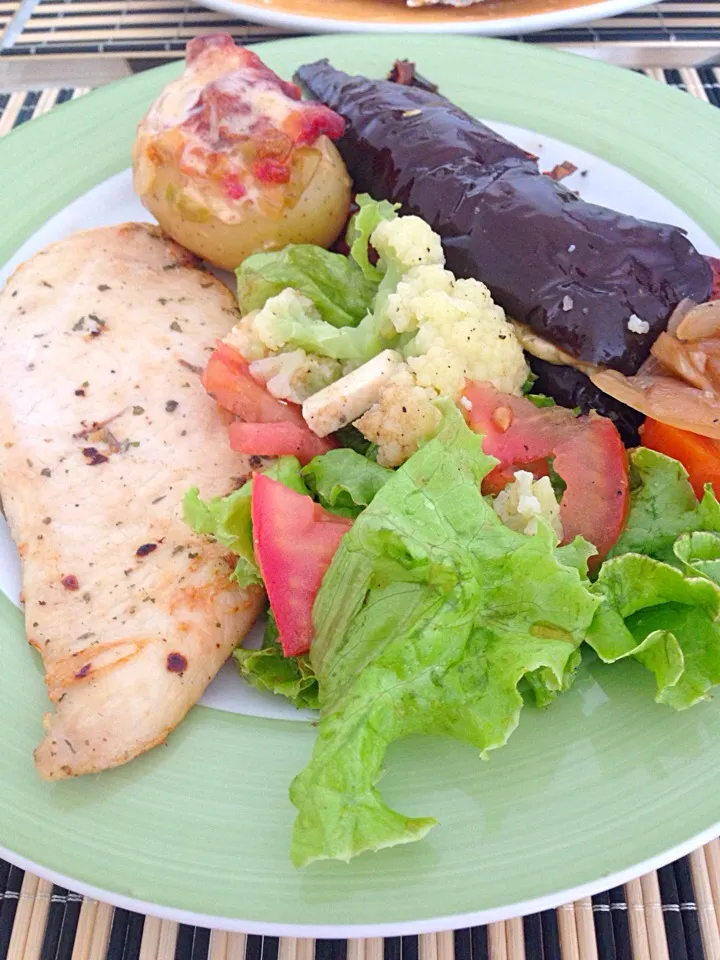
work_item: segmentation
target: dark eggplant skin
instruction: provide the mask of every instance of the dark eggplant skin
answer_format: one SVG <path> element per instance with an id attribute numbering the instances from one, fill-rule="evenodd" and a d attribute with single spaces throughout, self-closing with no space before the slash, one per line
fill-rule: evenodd
<path id="1" fill-rule="evenodd" d="M 640 441 L 638 430 L 645 419 L 644 415 L 608 395 L 595 386 L 586 375 L 573 367 L 552 364 L 527 354 L 527 358 L 531 369 L 537 378 L 532 387 L 532 393 L 545 395 L 553 398 L 561 406 L 572 408 L 579 407 L 583 415 L 593 411 L 612 420 L 617 428 L 625 447 L 633 447 L 639 445 Z"/>
<path id="2" fill-rule="evenodd" d="M 358 192 L 401 203 L 403 213 L 421 215 L 442 238 L 449 270 L 462 277 L 475 277 L 485 282 L 506 312 L 578 359 L 631 374 L 636 372 L 676 306 L 685 298 L 704 303 L 710 293 L 712 282 L 710 267 L 678 227 L 646 222 L 587 203 L 539 171 L 536 160 L 438 94 L 417 87 L 351 76 L 322 61 L 301 67 L 297 78 L 310 94 L 340 114 L 347 123 L 346 132 L 337 144 Z M 647 334 L 629 331 L 628 322 L 633 315 L 650 324 Z"/>

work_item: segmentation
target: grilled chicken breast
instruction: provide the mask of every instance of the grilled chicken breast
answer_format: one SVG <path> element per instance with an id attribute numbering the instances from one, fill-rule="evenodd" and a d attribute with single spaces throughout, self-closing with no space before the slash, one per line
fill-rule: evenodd
<path id="1" fill-rule="evenodd" d="M 182 497 L 188 486 L 198 485 L 203 496 L 226 494 L 245 479 L 247 460 L 229 449 L 224 419 L 201 385 L 199 374 L 216 339 L 225 335 L 238 317 L 232 294 L 188 253 L 149 224 L 129 224 L 81 232 L 38 253 L 14 273 L 0 299 L 0 495 L 21 558 L 27 635 L 43 656 L 49 695 L 56 709 L 45 718 L 46 736 L 34 755 L 40 776 L 48 780 L 95 772 L 123 763 L 163 741 L 197 700 L 255 619 L 263 600 L 260 589 L 240 589 L 228 579 L 234 561 L 217 545 L 193 534 L 182 520 Z"/>

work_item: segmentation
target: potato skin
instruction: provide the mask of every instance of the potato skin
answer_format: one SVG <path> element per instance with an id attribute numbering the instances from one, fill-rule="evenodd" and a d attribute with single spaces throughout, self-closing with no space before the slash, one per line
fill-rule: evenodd
<path id="1" fill-rule="evenodd" d="M 138 176 L 138 150 L 134 158 L 136 190 L 143 204 L 155 217 L 165 233 L 194 253 L 218 267 L 232 271 L 247 257 L 255 252 L 281 249 L 290 243 L 309 243 L 327 247 L 333 243 L 346 223 L 351 199 L 351 182 L 343 161 L 331 140 L 323 134 L 311 148 L 320 153 L 320 162 L 294 205 L 284 207 L 279 214 L 267 214 L 250 198 L 227 202 L 233 209 L 232 222 L 227 222 L 208 211 L 183 210 L 182 200 L 177 201 L 187 177 L 176 168 L 171 157 L 157 157 L 151 184 L 147 186 L 147 178 Z"/>

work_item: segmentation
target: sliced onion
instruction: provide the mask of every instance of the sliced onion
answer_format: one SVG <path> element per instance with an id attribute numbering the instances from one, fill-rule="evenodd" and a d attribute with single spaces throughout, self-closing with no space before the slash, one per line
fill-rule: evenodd
<path id="1" fill-rule="evenodd" d="M 706 373 L 713 384 L 716 392 L 720 393 L 720 357 L 714 356 L 707 356 Z"/>
<path id="2" fill-rule="evenodd" d="M 636 375 L 630 378 L 614 370 L 601 370 L 590 375 L 591 381 L 600 389 L 621 402 L 658 421 L 692 432 L 720 440 L 720 396 L 713 392 L 700 390 L 670 376 Z"/>
<path id="3" fill-rule="evenodd" d="M 694 341 L 709 338 L 717 337 L 720 332 L 720 300 L 715 300 L 696 306 L 683 316 L 676 328 L 675 335 L 679 339 L 685 341 Z"/>
<path id="4" fill-rule="evenodd" d="M 707 357 L 702 351 L 691 352 L 683 343 L 663 331 L 659 336 L 651 348 L 651 353 L 667 370 L 691 385 L 701 390 L 713 390 L 713 385 L 704 373 Z"/>
<path id="5" fill-rule="evenodd" d="M 638 369 L 636 376 L 651 376 L 664 375 L 665 369 L 660 361 L 655 357 L 651 353 L 648 357 Z"/>
<path id="6" fill-rule="evenodd" d="M 689 313 L 697 306 L 696 302 L 689 298 L 685 298 L 678 304 L 671 314 L 666 327 L 666 331 L 671 334 L 675 335 L 680 324 L 688 313 Z"/>

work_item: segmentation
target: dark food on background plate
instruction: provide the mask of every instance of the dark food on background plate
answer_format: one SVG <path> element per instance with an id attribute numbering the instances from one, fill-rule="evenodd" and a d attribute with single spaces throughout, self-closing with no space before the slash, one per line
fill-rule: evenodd
<path id="1" fill-rule="evenodd" d="M 420 215 L 442 237 L 448 266 L 456 275 L 481 277 L 508 314 L 581 361 L 631 374 L 639 369 L 676 306 L 686 297 L 698 303 L 707 299 L 711 289 L 710 267 L 678 228 L 646 222 L 587 203 L 540 172 L 534 159 L 440 95 L 413 86 L 349 75 L 322 61 L 302 67 L 297 76 L 310 93 L 346 119 L 346 133 L 337 143 L 357 190 L 402 204 L 404 213 Z"/>

